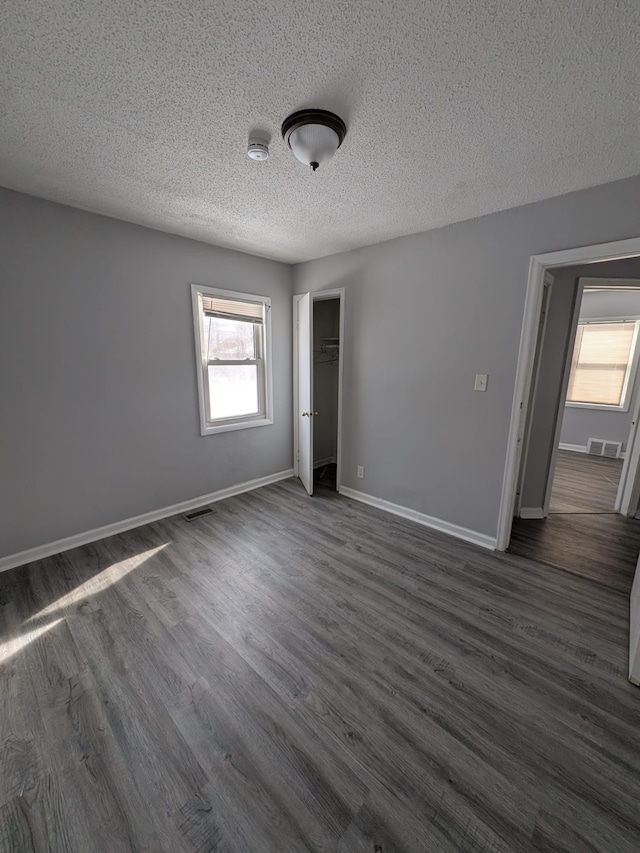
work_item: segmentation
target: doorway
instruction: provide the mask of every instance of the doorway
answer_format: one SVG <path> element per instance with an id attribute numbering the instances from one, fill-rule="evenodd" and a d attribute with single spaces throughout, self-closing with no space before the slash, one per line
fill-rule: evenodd
<path id="1" fill-rule="evenodd" d="M 633 445 L 638 413 L 638 330 L 640 326 L 640 280 L 575 277 L 580 268 L 553 271 L 553 287 L 565 287 L 565 293 L 555 292 L 548 303 L 547 328 L 554 338 L 542 341 L 536 390 L 532 393 L 529 451 L 523 455 L 520 507 L 514 520 L 509 552 L 581 574 L 622 591 L 630 587 L 640 545 L 640 522 L 621 515 L 620 511 L 630 463 L 626 450 Z M 552 408 L 556 385 L 562 398 L 557 412 Z M 602 263 L 600 272 L 618 268 L 615 264 Z M 551 453 L 544 454 L 548 440 L 554 442 Z M 626 515 L 635 515 L 635 507 L 630 503 Z"/>
<path id="2" fill-rule="evenodd" d="M 603 269 L 602 264 L 609 261 L 627 262 L 640 257 L 640 236 L 630 239 L 531 256 L 512 406 L 498 525 L 496 546 L 498 550 L 506 550 L 510 542 L 513 519 L 521 505 L 522 464 L 528 452 L 527 439 L 532 420 L 531 394 L 540 364 L 540 328 L 543 311 L 546 280 L 551 269 L 556 272 L 580 265 L 585 268 L 581 273 L 586 276 Z M 622 512 L 629 510 L 625 502 L 636 503 L 640 487 L 636 474 L 640 455 L 640 446 L 636 432 L 633 441 L 628 449 L 630 473 L 621 505 Z M 573 350 L 569 331 L 565 326 L 568 340 L 560 367 L 566 368 L 566 355 Z M 548 449 L 548 462 L 558 451 L 559 433 L 556 440 L 552 440 Z M 553 435 L 559 428 L 559 416 L 552 419 Z M 552 466 L 542 462 L 543 479 Z M 563 379 L 568 377 L 560 371 Z M 559 397 L 558 406 L 564 398 Z"/>
<path id="3" fill-rule="evenodd" d="M 638 503 L 638 462 L 640 454 L 637 430 L 640 403 L 636 369 L 638 361 L 638 331 L 640 327 L 640 258 L 632 256 L 597 263 L 546 267 L 540 283 L 540 315 L 532 325 L 531 373 L 526 416 L 520 426 L 523 438 L 509 547 L 511 553 L 534 558 L 624 591 L 629 592 L 640 549 L 640 524 L 634 517 Z"/>
<path id="4" fill-rule="evenodd" d="M 529 400 L 514 516 L 525 519 L 543 519 L 552 514 L 593 514 L 621 512 L 629 517 L 635 514 L 638 501 L 636 486 L 637 462 L 632 452 L 635 442 L 640 404 L 637 367 L 640 353 L 640 278 L 619 278 L 620 271 L 634 270 L 640 277 L 640 258 L 602 263 L 598 271 L 609 276 L 583 277 L 584 265 L 551 270 L 552 276 L 546 279 L 541 319 L 536 344 L 537 350 Z"/>
<path id="5" fill-rule="evenodd" d="M 550 472 L 550 490 L 548 514 L 610 514 L 621 511 L 630 459 L 626 451 L 633 445 L 640 401 L 638 373 L 640 314 L 640 280 L 600 277 L 579 278 L 578 283 L 579 308 L 576 331 L 568 369 L 569 379 L 556 433 L 559 437 L 557 453 L 552 460 L 555 470 Z M 636 507 L 628 506 L 624 515 L 634 515 Z M 630 266 L 637 265 L 640 273 L 640 260 L 634 259 Z M 618 266 L 604 263 L 600 270 Z"/>
<path id="6" fill-rule="evenodd" d="M 294 296 L 294 471 L 310 496 L 316 491 L 338 491 L 341 481 L 343 352 L 344 322 L 344 288 Z"/>
<path id="7" fill-rule="evenodd" d="M 563 268 L 579 264 L 591 266 L 583 275 L 589 275 L 601 268 L 593 265 L 615 260 L 624 261 L 640 257 L 640 236 L 626 240 L 531 256 L 512 406 L 496 542 L 497 550 L 506 550 L 510 544 L 515 510 L 519 502 L 518 493 L 525 440 L 531 420 L 530 396 L 539 359 L 538 334 L 544 301 L 545 276 L 550 268 Z M 610 530 L 596 540 L 592 530 L 586 536 L 576 531 L 572 543 L 583 547 L 587 555 L 592 554 L 595 542 L 622 542 L 628 546 L 631 569 L 627 577 L 621 580 L 621 592 L 630 599 L 629 678 L 634 684 L 640 684 L 640 570 L 636 569 L 640 547 L 640 537 L 633 542 L 626 531 L 620 531 L 612 537 Z M 624 514 L 633 505 L 637 506 L 640 492 L 640 444 L 637 426 L 626 450 L 628 461 L 626 482 L 621 482 L 622 495 L 620 507 Z M 622 514 L 589 517 L 593 519 L 612 519 L 627 524 L 633 523 Z M 612 565 L 606 551 L 597 558 L 600 570 Z M 599 583 L 607 583 L 600 572 Z M 557 453 L 558 440 L 551 451 Z M 564 516 L 570 519 L 581 516 Z"/>
<path id="8" fill-rule="evenodd" d="M 337 478 L 338 422 L 338 397 L 340 350 L 340 298 L 314 300 L 313 309 L 313 456 L 314 490 L 322 487 L 336 490 Z"/>

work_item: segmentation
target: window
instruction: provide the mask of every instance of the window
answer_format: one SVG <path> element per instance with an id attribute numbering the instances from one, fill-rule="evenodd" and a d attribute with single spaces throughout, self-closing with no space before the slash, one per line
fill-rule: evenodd
<path id="1" fill-rule="evenodd" d="M 196 357 L 202 434 L 259 426 L 271 423 L 270 339 L 270 298 L 213 289 L 192 284 L 192 295 L 196 348 Z"/>
<path id="2" fill-rule="evenodd" d="M 621 320 L 617 321 L 595 321 L 578 323 L 567 397 L 568 405 L 628 410 L 631 387 L 638 328 L 638 320 Z"/>

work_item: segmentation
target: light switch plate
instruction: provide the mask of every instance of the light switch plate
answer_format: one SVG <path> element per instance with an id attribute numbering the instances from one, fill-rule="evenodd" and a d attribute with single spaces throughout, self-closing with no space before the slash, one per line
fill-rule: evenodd
<path id="1" fill-rule="evenodd" d="M 474 391 L 486 391 L 488 382 L 488 374 L 476 374 L 475 378 Z"/>

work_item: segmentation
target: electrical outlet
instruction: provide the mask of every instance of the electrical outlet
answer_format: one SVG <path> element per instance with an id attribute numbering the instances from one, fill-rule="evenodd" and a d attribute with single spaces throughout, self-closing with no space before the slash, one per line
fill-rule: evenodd
<path id="1" fill-rule="evenodd" d="M 365 471 L 364 466 L 359 465 L 358 467 L 357 465 L 357 477 L 360 478 L 364 478 L 365 474 Z"/>

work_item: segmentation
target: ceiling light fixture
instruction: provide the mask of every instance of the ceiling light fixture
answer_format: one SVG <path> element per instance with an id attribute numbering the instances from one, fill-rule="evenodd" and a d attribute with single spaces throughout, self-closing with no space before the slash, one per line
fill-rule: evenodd
<path id="1" fill-rule="evenodd" d="M 346 134 L 346 126 L 343 120 L 333 113 L 319 109 L 306 109 L 294 113 L 287 117 L 282 125 L 282 136 L 298 160 L 304 164 L 310 166 L 315 171 L 319 165 L 329 160 L 335 153 L 342 143 Z"/>

